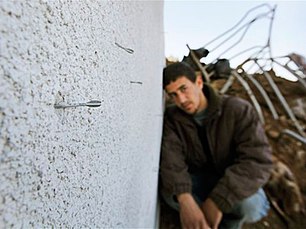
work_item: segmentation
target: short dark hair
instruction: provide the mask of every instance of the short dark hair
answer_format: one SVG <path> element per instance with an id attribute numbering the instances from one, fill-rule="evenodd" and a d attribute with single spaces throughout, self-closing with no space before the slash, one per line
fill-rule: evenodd
<path id="1" fill-rule="evenodd" d="M 171 64 L 164 68 L 163 71 L 163 88 L 164 88 L 169 84 L 172 82 L 176 81 L 179 78 L 183 76 L 184 76 L 190 80 L 191 82 L 195 82 L 196 80 L 196 76 L 195 72 L 187 63 L 181 62 L 178 62 Z"/>

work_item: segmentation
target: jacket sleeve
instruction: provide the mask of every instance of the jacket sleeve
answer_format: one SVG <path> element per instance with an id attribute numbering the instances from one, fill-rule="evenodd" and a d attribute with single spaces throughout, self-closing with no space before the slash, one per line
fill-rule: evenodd
<path id="1" fill-rule="evenodd" d="M 173 120 L 165 115 L 164 122 L 162 142 L 161 151 L 160 174 L 161 182 L 161 189 L 168 194 L 175 195 L 187 192 L 191 193 L 192 189 L 192 184 L 191 179 L 188 173 L 188 167 L 185 161 L 185 156 L 183 152 L 183 145 L 179 137 L 177 129 L 178 127 L 174 124 Z"/>
<path id="2" fill-rule="evenodd" d="M 256 112 L 251 104 L 245 101 L 234 100 L 231 108 L 227 113 L 229 118 L 234 120 L 232 128 L 233 136 L 234 152 L 229 152 L 235 154 L 234 163 L 225 170 L 225 173 L 211 193 L 210 198 L 217 204 L 221 211 L 226 213 L 232 208 L 234 204 L 252 195 L 268 181 L 272 167 L 272 158 L 271 148 L 266 137 L 265 132 Z"/>

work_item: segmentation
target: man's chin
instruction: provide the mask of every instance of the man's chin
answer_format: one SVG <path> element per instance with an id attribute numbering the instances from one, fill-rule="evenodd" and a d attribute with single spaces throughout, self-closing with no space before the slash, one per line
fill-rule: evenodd
<path id="1" fill-rule="evenodd" d="M 192 115 L 196 113 L 197 112 L 193 109 L 188 109 L 180 108 L 186 113 Z"/>

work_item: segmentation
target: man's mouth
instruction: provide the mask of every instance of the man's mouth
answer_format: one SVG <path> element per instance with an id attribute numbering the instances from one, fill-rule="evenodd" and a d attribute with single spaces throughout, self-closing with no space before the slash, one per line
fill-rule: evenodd
<path id="1" fill-rule="evenodd" d="M 183 104 L 182 103 L 182 108 L 186 110 L 189 110 L 191 107 L 192 103 L 188 102 Z"/>

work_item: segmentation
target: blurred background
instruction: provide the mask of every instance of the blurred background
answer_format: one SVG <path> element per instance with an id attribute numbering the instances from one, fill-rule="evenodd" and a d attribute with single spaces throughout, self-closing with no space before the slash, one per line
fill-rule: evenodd
<path id="1" fill-rule="evenodd" d="M 209 63 L 213 62 L 219 58 L 225 58 L 230 60 L 231 67 L 235 67 L 252 55 L 262 58 L 279 57 L 294 53 L 306 56 L 306 31 L 304 28 L 306 20 L 306 1 L 170 1 L 166 0 L 164 8 L 165 34 L 165 53 L 167 58 L 180 60 L 189 53 L 186 43 L 192 49 L 205 48 L 210 52 L 207 57 L 203 58 L 200 62 Z M 276 65 L 274 70 L 284 77 L 293 80 L 297 79 L 286 71 Z M 268 43 L 270 39 L 269 47 L 264 48 Z"/>

